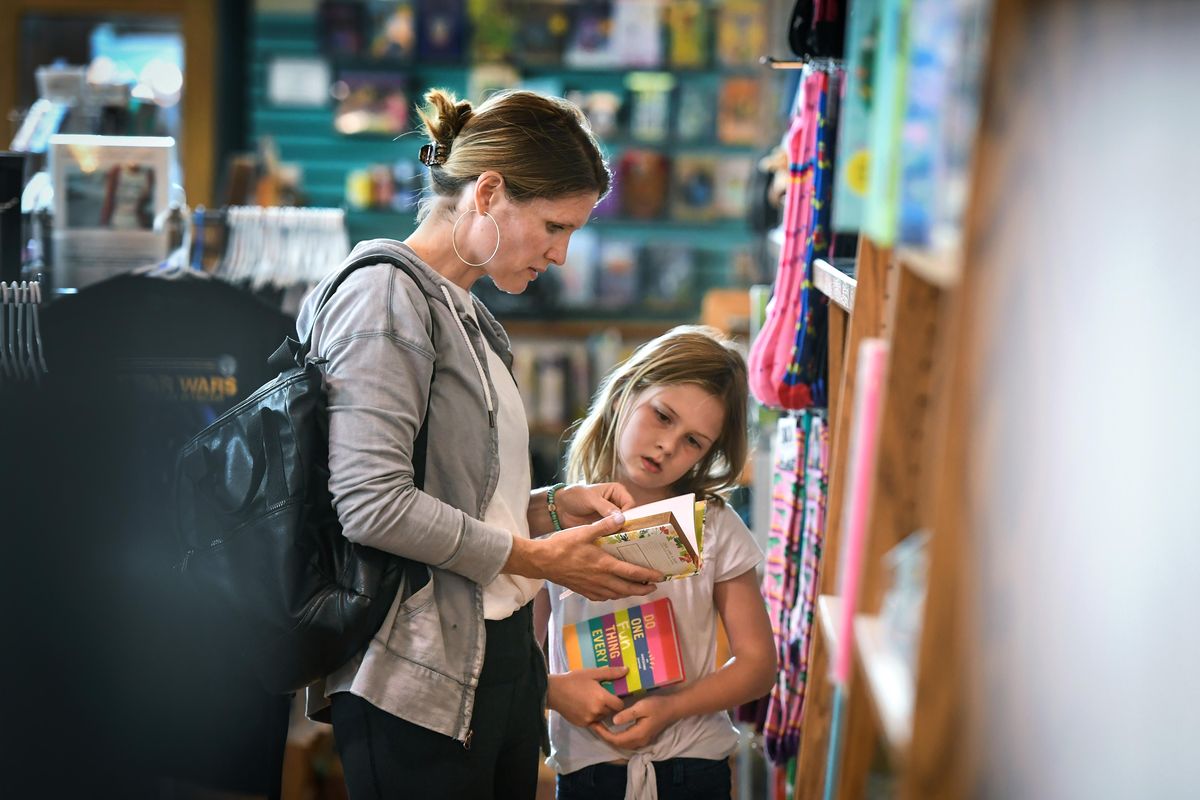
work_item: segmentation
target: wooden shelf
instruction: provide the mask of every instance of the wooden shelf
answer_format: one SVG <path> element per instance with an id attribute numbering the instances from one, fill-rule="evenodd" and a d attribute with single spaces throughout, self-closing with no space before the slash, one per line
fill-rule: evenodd
<path id="1" fill-rule="evenodd" d="M 848 312 L 852 311 L 857 287 L 857 280 L 838 270 L 826 261 L 818 258 L 814 262 L 814 284 L 817 289 Z"/>
<path id="2" fill-rule="evenodd" d="M 887 639 L 883 624 L 879 617 L 870 615 L 858 615 L 855 620 L 855 657 L 865 676 L 873 707 L 890 754 L 896 764 L 904 764 L 912 734 L 912 720 L 915 691 L 914 678 L 908 665 Z"/>
<path id="3" fill-rule="evenodd" d="M 842 612 L 842 602 L 840 597 L 833 595 L 821 595 L 818 599 L 818 617 L 823 630 L 824 638 L 828 651 L 832 654 L 836 654 L 838 646 L 838 639 L 839 629 Z"/>
<path id="4" fill-rule="evenodd" d="M 929 284 L 942 289 L 947 289 L 957 285 L 961 277 L 961 269 L 957 259 L 948 251 L 938 252 L 905 247 L 895 250 L 895 258 L 898 263 Z"/>

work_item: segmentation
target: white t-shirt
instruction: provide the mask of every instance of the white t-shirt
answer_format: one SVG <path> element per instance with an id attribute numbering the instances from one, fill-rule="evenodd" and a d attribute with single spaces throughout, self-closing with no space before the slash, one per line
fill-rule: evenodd
<path id="1" fill-rule="evenodd" d="M 593 602 L 573 592 L 564 598 L 562 588 L 550 584 L 551 616 L 549 635 L 550 673 L 569 672 L 562 644 L 562 626 L 665 597 L 671 598 L 682 649 L 687 684 L 716 671 L 717 614 L 712 593 L 717 582 L 733 579 L 758 566 L 764 557 L 746 526 L 734 511 L 726 505 L 708 512 L 703 535 L 703 564 L 701 572 L 691 577 L 659 583 L 655 592 L 642 598 L 626 598 L 614 601 Z M 562 775 L 594 764 L 620 760 L 629 760 L 631 786 L 644 784 L 646 774 L 635 780 L 635 770 L 649 770 L 648 779 L 653 783 L 651 762 L 678 757 L 725 759 L 736 747 L 739 735 L 726 711 L 685 718 L 664 729 L 650 746 L 635 754 L 614 748 L 587 729 L 574 726 L 553 710 L 550 715 L 551 754 L 546 762 Z"/>
<path id="2" fill-rule="evenodd" d="M 529 539 L 527 512 L 531 488 L 528 421 L 523 403 L 514 379 L 499 356 L 485 343 L 488 371 L 495 389 L 496 416 L 499 442 L 499 473 L 497 486 L 484 514 L 483 522 Z M 506 619 L 533 599 L 543 585 L 542 581 L 501 573 L 484 588 L 484 618 L 488 620 Z M 476 320 L 474 307 L 468 292 L 457 286 L 451 287 L 472 318 Z"/>

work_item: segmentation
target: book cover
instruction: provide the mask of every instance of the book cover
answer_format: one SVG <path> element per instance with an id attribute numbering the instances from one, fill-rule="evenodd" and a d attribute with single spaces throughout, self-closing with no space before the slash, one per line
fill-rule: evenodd
<path id="1" fill-rule="evenodd" d="M 627 510 L 625 524 L 619 532 L 597 539 L 597 544 L 612 555 L 623 560 L 656 569 L 664 574 L 667 580 L 685 577 L 698 573 L 703 567 L 702 537 L 703 533 L 703 513 L 697 510 L 704 502 L 697 503 L 694 494 L 686 494 Z"/>
<path id="2" fill-rule="evenodd" d="M 620 189 L 620 207 L 623 215 L 631 219 L 653 219 L 661 216 L 667 204 L 669 181 L 669 159 L 663 154 L 653 150 L 627 149 L 616 162 L 616 182 Z"/>
<path id="3" fill-rule="evenodd" d="M 507 62 L 513 54 L 517 31 L 521 16 L 519 7 L 504 0 L 468 0 L 467 7 L 469 34 L 469 62 L 475 65 Z"/>
<path id="4" fill-rule="evenodd" d="M 609 239 L 601 241 L 599 248 L 599 268 L 595 284 L 595 302 L 597 307 L 607 309 L 623 308 L 637 302 L 637 271 L 638 249 L 636 244 L 630 241 Z"/>
<path id="5" fill-rule="evenodd" d="M 683 531 L 676 517 L 670 511 L 651 516 L 629 519 L 620 531 L 597 539 L 597 544 L 605 551 L 622 560 L 662 572 L 667 580 L 696 574 L 700 569 L 700 556 Z"/>
<path id="6" fill-rule="evenodd" d="M 406 74 L 392 71 L 342 71 L 332 90 L 337 103 L 334 113 L 334 129 L 342 135 L 379 135 L 394 136 L 409 129 L 410 79 Z"/>
<path id="7" fill-rule="evenodd" d="M 878 45 L 880 22 L 881 0 L 856 0 L 848 9 L 847 34 L 847 69 L 840 107 L 832 216 L 832 225 L 835 232 L 858 232 L 862 226 L 863 208 L 868 188 L 870 153 L 870 122 L 873 106 L 872 96 L 875 51 Z"/>
<path id="8" fill-rule="evenodd" d="M 881 13 L 880 34 L 875 56 L 872 96 L 873 106 L 870 123 L 870 154 L 868 190 L 864 207 L 864 232 L 881 247 L 888 247 L 894 244 L 897 226 L 900 136 L 904 112 L 904 94 L 907 83 L 908 51 L 908 33 L 910 0 L 884 0 Z"/>
<path id="9" fill-rule="evenodd" d="M 675 0 L 667 5 L 667 22 L 669 34 L 669 59 L 671 67 L 677 69 L 697 69 L 707 67 L 709 27 L 709 11 L 705 3 L 700 0 Z"/>
<path id="10" fill-rule="evenodd" d="M 562 639 L 567 665 L 572 670 L 609 666 L 626 666 L 629 670 L 624 678 L 601 684 L 619 697 L 685 680 L 681 644 L 670 598 L 660 599 L 576 623 L 563 625 Z"/>
<path id="11" fill-rule="evenodd" d="M 565 307 L 578 308 L 587 308 L 595 301 L 596 291 L 596 275 L 599 262 L 600 237 L 592 228 L 574 232 L 564 263 L 557 269 L 548 274 L 555 277 L 559 286 L 558 304 Z"/>
<path id="12" fill-rule="evenodd" d="M 754 145 L 758 143 L 762 130 L 760 123 L 760 112 L 762 107 L 761 86 L 758 78 L 750 77 L 733 77 L 723 80 L 718 101 L 717 128 L 718 140 L 725 144 L 736 145 Z"/>
<path id="13" fill-rule="evenodd" d="M 578 69 L 600 69 L 616 67 L 619 63 L 613 35 L 613 5 L 611 0 L 584 0 L 576 5 L 573 29 L 569 35 L 564 55 L 564 61 L 567 66 Z"/>
<path id="14" fill-rule="evenodd" d="M 462 60 L 466 47 L 467 18 L 465 0 L 418 0 L 417 10 L 418 32 L 418 53 L 422 62 L 456 63 Z"/>
<path id="15" fill-rule="evenodd" d="M 757 0 L 727 0 L 719 10 L 717 28 L 717 55 L 722 65 L 728 67 L 753 66 L 758 64 L 758 59 L 767 53 L 765 7 Z"/>
<path id="16" fill-rule="evenodd" d="M 322 0 L 317 9 L 317 32 L 320 51 L 329 56 L 346 57 L 355 57 L 362 54 L 366 46 L 367 23 L 366 9 L 361 3 L 344 0 Z"/>
<path id="17" fill-rule="evenodd" d="M 657 0 L 614 0 L 611 27 L 611 39 L 615 48 L 617 61 L 620 65 L 637 69 L 656 68 L 663 63 L 662 40 L 660 24 L 660 6 Z"/>
<path id="18" fill-rule="evenodd" d="M 687 245 L 668 242 L 653 242 L 646 245 L 642 250 L 641 287 L 640 294 L 643 307 L 648 310 L 672 312 L 695 308 L 698 301 L 697 260 L 696 251 Z"/>
<path id="19" fill-rule="evenodd" d="M 557 2 L 524 0 L 509 5 L 509 13 L 515 17 L 515 45 L 511 54 L 520 63 L 527 66 L 555 66 L 561 64 L 572 25 L 570 6 Z"/>
<path id="20" fill-rule="evenodd" d="M 719 161 L 715 155 L 679 155 L 674 158 L 671 205 L 671 216 L 675 219 L 685 221 L 713 221 L 718 215 L 718 209 L 716 204 Z"/>
<path id="21" fill-rule="evenodd" d="M 411 0 L 373 0 L 369 5 L 372 24 L 370 54 L 372 58 L 406 62 L 412 60 L 416 50 L 416 23 Z"/>
<path id="22" fill-rule="evenodd" d="M 719 217 L 730 219 L 744 219 L 748 214 L 750 182 L 756 168 L 754 158 L 747 156 L 730 156 L 720 160 L 717 166 L 716 177 L 716 210 Z"/>
<path id="23" fill-rule="evenodd" d="M 710 142 L 715 136 L 715 129 L 718 92 L 716 85 L 696 80 L 690 80 L 680 84 L 677 94 L 675 121 L 675 137 L 680 142 Z"/>

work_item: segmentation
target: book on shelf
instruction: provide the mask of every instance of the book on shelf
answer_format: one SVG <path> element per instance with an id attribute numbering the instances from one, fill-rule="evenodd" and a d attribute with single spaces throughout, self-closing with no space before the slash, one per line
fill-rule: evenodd
<path id="1" fill-rule="evenodd" d="M 563 626 L 562 639 L 565 658 L 570 670 L 604 667 L 627 667 L 627 674 L 618 680 L 601 682 L 603 687 L 619 697 L 683 681 L 686 677 L 679 632 L 670 598 L 664 598 Z"/>
<path id="2" fill-rule="evenodd" d="M 715 86 L 699 82 L 682 82 L 678 88 L 674 121 L 676 140 L 682 143 L 708 142 L 714 139 L 717 101 L 718 94 Z"/>
<path id="3" fill-rule="evenodd" d="M 685 494 L 625 511 L 626 521 L 620 531 L 597 539 L 597 544 L 606 552 L 622 560 L 662 572 L 667 580 L 683 578 L 697 574 L 703 568 L 702 539 L 705 503 L 696 501 L 694 494 Z"/>
<path id="4" fill-rule="evenodd" d="M 417 0 L 418 42 L 419 59 L 424 62 L 452 64 L 461 62 L 465 53 L 468 20 L 465 0 Z"/>
<path id="5" fill-rule="evenodd" d="M 701 0 L 675 0 L 667 5 L 666 16 L 669 35 L 669 61 L 672 68 L 695 69 L 707 66 L 709 27 L 709 11 L 706 3 Z"/>
<path id="6" fill-rule="evenodd" d="M 515 47 L 512 54 L 522 64 L 528 66 L 556 66 L 562 63 L 564 51 L 572 25 L 571 6 L 560 2 L 548 2 L 544 0 L 521 0 L 509 5 L 509 14 L 515 15 Z"/>
<path id="7" fill-rule="evenodd" d="M 410 126 L 409 110 L 411 81 L 408 75 L 402 72 L 379 70 L 344 70 L 339 73 L 333 91 L 337 104 L 334 113 L 333 127 L 338 133 L 349 136 L 368 134 L 381 135 L 395 135 L 407 131 Z"/>
<path id="8" fill-rule="evenodd" d="M 618 54 L 612 32 L 613 5 L 611 0 L 583 0 L 575 7 L 574 27 L 569 35 L 564 54 L 564 62 L 566 66 L 578 69 L 601 69 L 619 66 Z"/>
<path id="9" fill-rule="evenodd" d="M 727 219 L 744 219 L 748 213 L 750 184 L 751 178 L 756 169 L 755 159 L 748 156 L 734 156 L 720 159 L 716 173 L 716 207 L 718 216 Z"/>
<path id="10" fill-rule="evenodd" d="M 659 20 L 661 9 L 657 0 L 615 0 L 612 7 L 611 30 L 618 63 L 623 66 L 635 68 L 657 68 L 663 64 L 662 42 Z"/>
<path id="11" fill-rule="evenodd" d="M 469 44 L 468 51 L 470 63 L 477 65 L 503 63 L 508 61 L 514 50 L 518 27 L 522 17 L 520 5 L 510 3 L 506 0 L 470 0 L 468 7 Z"/>
<path id="12" fill-rule="evenodd" d="M 411 0 L 371 0 L 369 7 L 372 28 L 369 52 L 372 58 L 404 62 L 410 61 L 415 56 L 416 44 L 416 25 L 414 11 Z"/>
<path id="13" fill-rule="evenodd" d="M 847 51 L 847 69 L 840 106 L 832 215 L 832 227 L 835 232 L 856 232 L 861 229 L 869 178 L 870 150 L 870 125 L 875 49 L 878 45 L 881 5 L 881 0 L 856 0 L 848 10 L 846 45 Z"/>
<path id="14" fill-rule="evenodd" d="M 637 273 L 638 247 L 632 242 L 623 240 L 605 239 L 599 244 L 599 269 L 595 279 L 595 304 L 598 308 L 607 309 L 622 308 L 633 304 L 637 299 Z"/>
<path id="15" fill-rule="evenodd" d="M 654 150 L 629 149 L 625 151 L 616 162 L 617 183 L 620 188 L 620 208 L 626 218 L 639 220 L 654 219 L 660 217 L 666 208 L 669 182 L 669 159 L 663 154 Z"/>
<path id="16" fill-rule="evenodd" d="M 671 207 L 671 214 L 675 219 L 683 221 L 712 221 L 719 215 L 716 202 L 718 180 L 719 158 L 711 155 L 677 155 L 673 162 L 673 173 Z"/>
<path id="17" fill-rule="evenodd" d="M 695 308 L 697 298 L 696 251 L 687 245 L 664 242 L 652 242 L 642 248 L 641 286 L 640 293 L 642 306 L 648 310 L 670 312 Z"/>
<path id="18" fill-rule="evenodd" d="M 327 56 L 336 57 L 356 57 L 364 53 L 367 26 L 366 9 L 360 2 L 350 2 L 346 0 L 321 0 L 317 10 L 317 27 L 318 45 L 321 52 Z"/>
<path id="19" fill-rule="evenodd" d="M 717 122 L 717 137 L 722 143 L 732 145 L 755 145 L 761 137 L 760 113 L 762 107 L 761 84 L 758 78 L 750 77 L 729 77 L 722 82 L 718 99 Z"/>
<path id="20" fill-rule="evenodd" d="M 594 134 L 602 140 L 615 136 L 618 131 L 618 121 L 623 102 L 622 94 L 608 89 L 591 89 L 567 87 L 564 96 L 581 108 Z"/>
<path id="21" fill-rule="evenodd" d="M 767 52 L 765 7 L 759 0 L 726 0 L 719 10 L 717 24 L 717 55 L 721 64 L 728 67 L 753 66 L 758 65 L 758 59 Z"/>

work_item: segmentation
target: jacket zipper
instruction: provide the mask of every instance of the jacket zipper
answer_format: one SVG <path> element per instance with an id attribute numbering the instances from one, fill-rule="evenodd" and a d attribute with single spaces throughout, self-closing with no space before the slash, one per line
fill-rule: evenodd
<path id="1" fill-rule="evenodd" d="M 490 427 L 495 428 L 495 409 L 486 374 L 468 335 L 447 287 L 442 284 L 438 284 L 453 314 L 455 321 L 477 371 L 485 398 Z"/>

